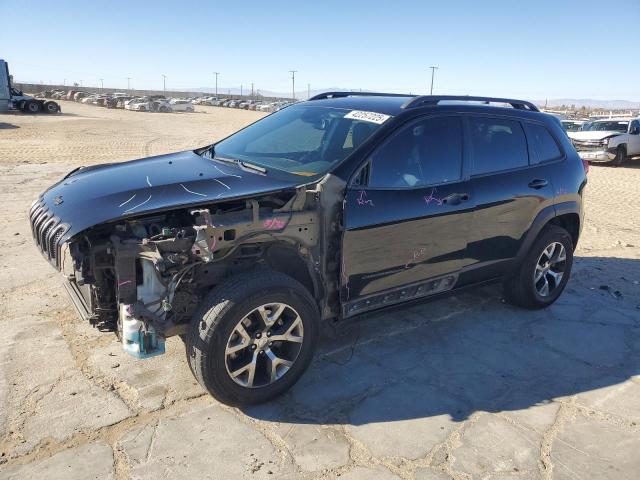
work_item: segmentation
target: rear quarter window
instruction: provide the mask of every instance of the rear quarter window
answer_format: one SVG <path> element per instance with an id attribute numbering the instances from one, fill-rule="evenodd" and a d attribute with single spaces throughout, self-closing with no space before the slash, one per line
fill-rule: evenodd
<path id="1" fill-rule="evenodd" d="M 541 125 L 525 123 L 525 128 L 532 153 L 531 163 L 534 164 L 547 162 L 556 160 L 562 157 L 562 153 L 557 143 L 552 135 L 547 129 L 547 128 Z"/>
<path id="2" fill-rule="evenodd" d="M 470 143 L 473 161 L 473 175 L 479 175 L 524 167 L 529 164 L 527 144 L 523 129 L 519 121 L 501 118 L 481 117 L 468 117 Z"/>

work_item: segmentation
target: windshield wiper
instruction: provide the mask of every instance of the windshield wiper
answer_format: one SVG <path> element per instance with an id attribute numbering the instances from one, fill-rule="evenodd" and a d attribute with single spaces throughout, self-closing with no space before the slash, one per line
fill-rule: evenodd
<path id="1" fill-rule="evenodd" d="M 213 160 L 237 166 L 238 168 L 252 170 L 265 174 L 267 173 L 267 169 L 258 165 L 252 164 L 252 163 L 233 158 L 222 157 L 215 155 L 212 158 Z"/>
<path id="2" fill-rule="evenodd" d="M 240 165 L 245 168 L 254 170 L 262 173 L 265 174 L 267 173 L 267 169 L 263 167 L 247 162 L 243 161 L 239 161 Z"/>

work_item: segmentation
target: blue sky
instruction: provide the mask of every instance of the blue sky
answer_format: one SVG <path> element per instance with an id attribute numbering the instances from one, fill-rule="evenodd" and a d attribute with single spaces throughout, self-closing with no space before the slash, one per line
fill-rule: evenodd
<path id="1" fill-rule="evenodd" d="M 333 1 L 296 2 L 275 0 L 223 2 L 207 1 L 53 1 L 0 0 L 2 15 L 31 14 L 39 20 L 33 24 L 21 21 L 3 21 L 0 30 L 0 56 L 9 62 L 15 80 L 69 82 L 83 80 L 84 85 L 97 85 L 103 77 L 105 86 L 126 87 L 129 76 L 133 88 L 162 88 L 162 74 L 167 75 L 167 89 L 214 86 L 212 71 L 220 71 L 219 88 L 250 88 L 251 81 L 262 90 L 285 92 L 291 91 L 290 69 L 298 70 L 296 81 L 299 90 L 335 87 L 403 92 L 428 93 L 430 78 L 429 65 L 437 65 L 434 93 L 512 96 L 540 100 L 547 98 L 583 98 L 640 100 L 640 0 L 592 1 L 539 0 L 530 2 L 481 0 L 477 1 Z"/>

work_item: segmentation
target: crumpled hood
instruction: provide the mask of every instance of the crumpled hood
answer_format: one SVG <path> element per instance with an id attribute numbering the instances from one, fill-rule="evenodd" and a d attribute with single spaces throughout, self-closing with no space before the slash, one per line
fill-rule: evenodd
<path id="1" fill-rule="evenodd" d="M 200 156 L 191 151 L 187 151 L 120 163 L 92 166 L 75 171 L 43 193 L 42 197 L 48 209 L 63 222 L 72 226 L 64 238 L 68 238 L 90 227 L 104 222 L 167 209 L 200 205 L 232 198 L 252 196 L 298 186 L 297 182 L 284 180 L 244 170 Z"/>
<path id="2" fill-rule="evenodd" d="M 568 132 L 569 138 L 581 141 L 595 141 L 602 140 L 609 137 L 620 135 L 623 133 L 615 130 L 613 131 L 588 131 Z"/>

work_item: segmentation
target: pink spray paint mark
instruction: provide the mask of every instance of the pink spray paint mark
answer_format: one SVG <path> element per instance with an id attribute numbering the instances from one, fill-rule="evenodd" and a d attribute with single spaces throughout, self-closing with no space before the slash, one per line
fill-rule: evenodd
<path id="1" fill-rule="evenodd" d="M 356 199 L 359 206 L 363 206 L 366 205 L 370 206 L 374 206 L 374 204 L 372 200 L 367 200 L 365 199 L 366 195 L 366 193 L 363 189 L 361 192 L 360 190 L 360 197 Z"/>
<path id="2" fill-rule="evenodd" d="M 286 223 L 285 221 L 274 217 L 275 218 L 265 220 L 263 223 L 264 228 L 265 228 L 269 230 L 277 230 L 281 229 L 285 227 Z"/>
<path id="3" fill-rule="evenodd" d="M 117 284 L 118 288 L 124 285 L 132 283 L 132 280 L 125 280 L 127 281 L 122 281 Z"/>
<path id="4" fill-rule="evenodd" d="M 423 197 L 427 205 L 434 203 L 438 205 L 439 206 L 443 205 L 443 199 L 440 198 L 435 196 L 436 191 L 438 190 L 436 188 L 432 188 L 430 194 L 427 196 Z"/>
<path id="5" fill-rule="evenodd" d="M 412 257 L 405 265 L 405 269 L 408 269 L 411 263 L 419 258 L 424 256 L 427 250 L 423 247 L 419 249 L 414 251 Z"/>

